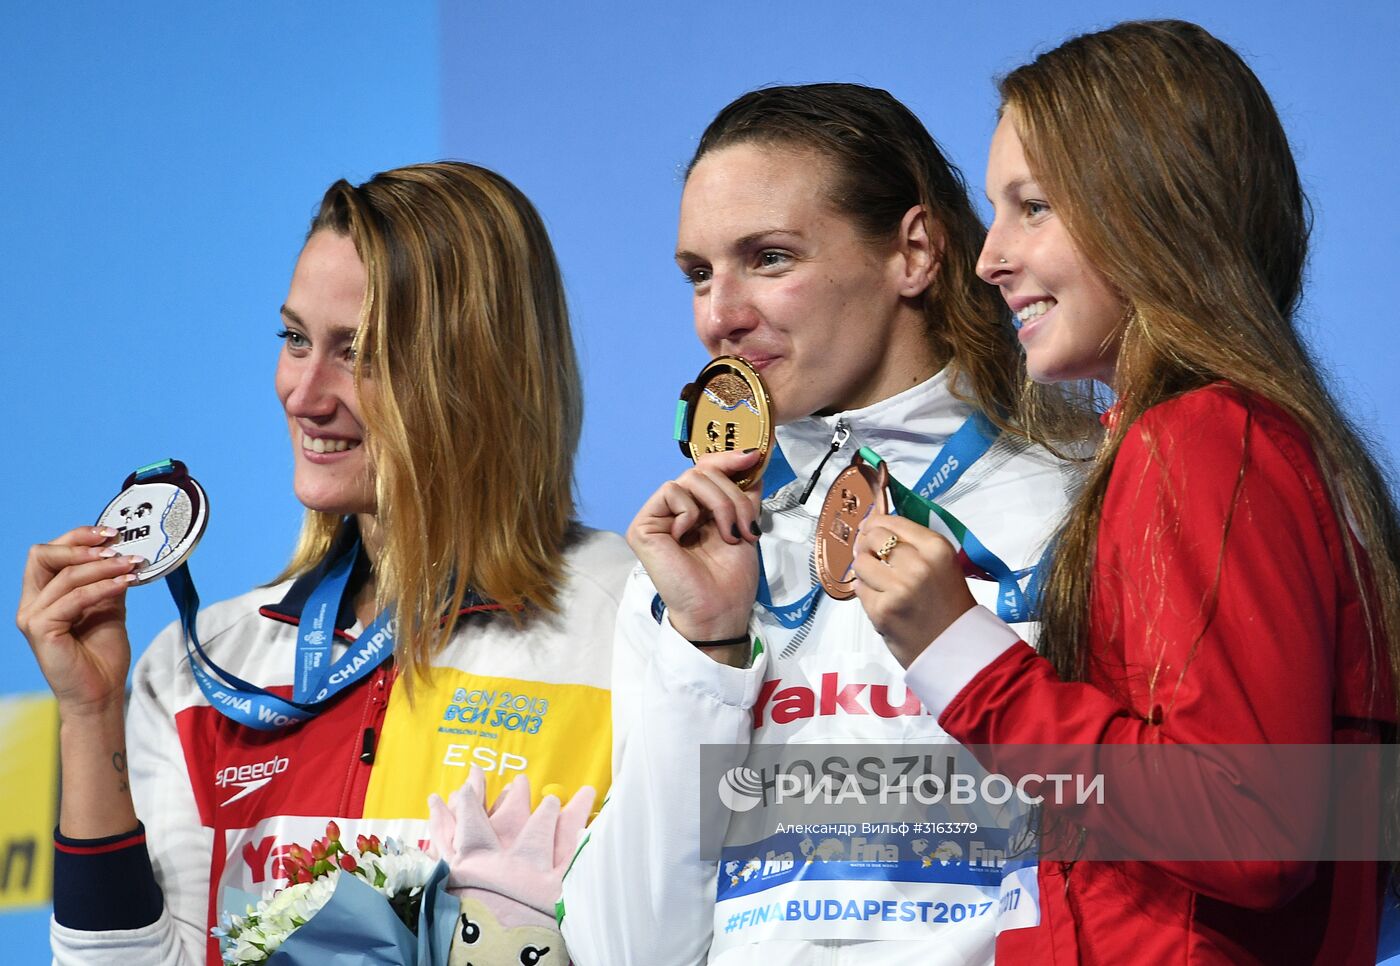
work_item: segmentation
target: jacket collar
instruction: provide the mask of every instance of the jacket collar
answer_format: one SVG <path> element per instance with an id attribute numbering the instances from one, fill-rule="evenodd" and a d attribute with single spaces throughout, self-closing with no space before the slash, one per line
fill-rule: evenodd
<path id="1" fill-rule="evenodd" d="M 851 434 L 824 466 L 815 493 L 818 498 L 838 472 L 846 467 L 861 447 L 869 447 L 885 460 L 891 475 L 911 487 L 926 470 L 945 441 L 974 413 L 974 407 L 954 397 L 948 388 L 949 373 L 946 368 L 920 384 L 864 408 L 830 415 L 804 417 L 776 428 L 781 451 L 803 487 L 830 450 L 839 425 L 844 425 Z"/>
<path id="2" fill-rule="evenodd" d="M 343 522 L 326 556 L 312 569 L 294 580 L 280 601 L 258 608 L 263 617 L 297 626 L 309 596 L 324 577 L 334 561 L 359 539 L 358 524 L 354 517 L 347 517 Z M 347 630 L 357 621 L 354 609 L 354 599 L 370 574 L 370 561 L 361 544 L 344 593 L 339 604 L 335 624 L 335 635 L 343 640 L 354 640 Z M 503 605 L 491 602 L 469 589 L 457 616 L 461 617 L 472 613 L 504 609 Z"/>

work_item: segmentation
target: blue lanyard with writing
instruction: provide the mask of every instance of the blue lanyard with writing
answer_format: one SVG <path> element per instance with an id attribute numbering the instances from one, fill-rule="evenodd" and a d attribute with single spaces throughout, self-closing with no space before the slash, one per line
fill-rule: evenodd
<path id="1" fill-rule="evenodd" d="M 980 413 L 973 413 L 945 443 L 918 482 L 914 491 L 928 500 L 949 490 L 970 467 L 992 447 L 999 435 L 999 430 Z M 775 604 L 772 599 L 760 550 L 757 601 L 775 620 L 788 629 L 795 629 L 807 621 L 816 605 L 821 589 L 819 585 L 813 587 L 801 598 L 785 605 Z M 792 478 L 792 470 L 784 459 L 780 465 L 789 477 L 782 485 Z M 777 489 L 775 485 L 770 492 L 770 483 L 765 478 L 765 497 Z M 779 456 L 777 452 L 770 464 L 770 473 Z"/>
<path id="2" fill-rule="evenodd" d="M 335 616 L 358 554 L 358 540 L 334 561 L 305 604 L 298 626 L 297 654 L 291 702 L 219 668 L 209 657 L 199 641 L 196 624 L 200 601 L 187 565 L 181 565 L 167 576 L 166 581 L 180 615 L 189 665 L 197 683 L 211 706 L 230 719 L 258 730 L 274 730 L 307 721 L 319 713 L 325 703 L 375 670 L 391 653 L 397 623 L 389 609 L 379 615 L 333 665 L 329 659 Z"/>

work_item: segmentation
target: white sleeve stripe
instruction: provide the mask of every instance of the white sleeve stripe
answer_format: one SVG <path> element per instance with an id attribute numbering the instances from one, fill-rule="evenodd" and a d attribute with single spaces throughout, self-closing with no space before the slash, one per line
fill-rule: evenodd
<path id="1" fill-rule="evenodd" d="M 906 683 L 934 715 L 940 718 L 950 703 L 973 679 L 1007 650 L 1020 641 L 1018 635 L 994 613 L 979 605 L 972 608 L 957 619 L 934 640 L 906 671 Z"/>

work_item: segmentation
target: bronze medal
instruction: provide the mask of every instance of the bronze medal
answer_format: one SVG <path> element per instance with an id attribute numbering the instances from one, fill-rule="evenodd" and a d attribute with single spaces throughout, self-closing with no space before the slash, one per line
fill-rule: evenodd
<path id="1" fill-rule="evenodd" d="M 814 553 L 817 574 L 824 591 L 834 599 L 845 600 L 855 596 L 853 563 L 855 541 L 861 527 L 870 516 L 887 514 L 888 510 L 887 488 L 888 478 L 884 464 L 872 467 L 858 456 L 836 477 L 827 493 L 818 516 Z"/>
<path id="2" fill-rule="evenodd" d="M 772 416 L 769 396 L 758 372 L 742 358 L 721 355 L 705 366 L 694 381 L 683 389 L 677 412 L 676 438 L 684 454 L 695 461 L 707 453 L 755 448 L 760 452 L 759 462 L 734 482 L 742 489 L 748 489 L 761 477 L 768 464 L 773 448 Z"/>

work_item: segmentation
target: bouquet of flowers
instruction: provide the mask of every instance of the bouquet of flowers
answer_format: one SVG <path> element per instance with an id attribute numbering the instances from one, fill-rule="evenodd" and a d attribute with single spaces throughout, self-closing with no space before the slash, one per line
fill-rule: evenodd
<path id="1" fill-rule="evenodd" d="M 438 966 L 445 965 L 459 911 L 459 900 L 446 892 L 448 867 L 420 849 L 402 846 L 393 839 L 359 836 L 353 853 L 340 842 L 340 829 L 334 821 L 327 824 L 326 836 L 309 847 L 293 846 L 286 861 L 288 886 L 249 908 L 246 916 L 230 915 L 212 932 L 220 938 L 225 966 L 266 963 L 270 966 L 300 966 L 304 964 L 368 963 L 401 966 Z"/>
<path id="2" fill-rule="evenodd" d="M 429 852 L 360 835 L 353 854 L 342 845 L 338 825 L 330 821 L 326 836 L 307 847 L 293 846 L 286 864 L 288 886 L 250 907 L 245 916 L 229 916 L 213 933 L 220 938 L 224 966 L 265 963 L 272 966 L 563 966 L 570 961 L 553 915 L 561 883 L 596 798 L 592 787 L 581 788 L 566 805 L 549 793 L 533 809 L 529 780 L 518 775 L 486 809 L 484 774 L 474 765 L 465 783 L 445 801 L 435 794 L 429 799 Z"/>

